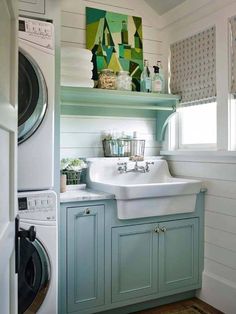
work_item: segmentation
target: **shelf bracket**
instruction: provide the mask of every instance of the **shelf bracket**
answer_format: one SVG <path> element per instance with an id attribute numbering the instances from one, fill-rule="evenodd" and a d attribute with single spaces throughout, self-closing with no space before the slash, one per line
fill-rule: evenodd
<path id="1" fill-rule="evenodd" d="M 156 119 L 156 127 L 157 141 L 159 142 L 163 142 L 165 137 L 166 128 L 170 120 L 176 113 L 176 105 L 175 103 L 172 107 L 172 111 L 164 111 L 160 110 L 157 114 Z"/>

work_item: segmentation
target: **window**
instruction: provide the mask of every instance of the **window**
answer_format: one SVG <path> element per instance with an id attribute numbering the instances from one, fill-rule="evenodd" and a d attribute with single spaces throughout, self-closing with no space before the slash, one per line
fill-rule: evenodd
<path id="1" fill-rule="evenodd" d="M 188 107 L 184 107 L 179 110 L 179 148 L 195 147 L 211 146 L 215 146 L 216 142 L 216 103 L 208 103 L 206 104 L 199 105 Z"/>
<path id="2" fill-rule="evenodd" d="M 168 149 L 172 150 L 177 149 L 215 149 L 217 141 L 217 107 L 216 102 L 212 103 L 208 103 L 199 105 L 184 107 L 177 110 L 177 114 L 170 123 L 169 128 L 169 145 Z"/>
<path id="3" fill-rule="evenodd" d="M 169 130 L 170 138 L 170 142 L 169 149 L 203 149 L 216 148 L 217 136 L 217 121 L 216 117 L 217 113 L 216 96 L 216 73 L 215 50 L 215 27 L 212 27 L 178 42 L 171 44 L 170 71 L 170 89 L 173 94 L 179 94 L 181 97 L 181 101 L 177 108 L 178 115 L 172 122 Z"/>

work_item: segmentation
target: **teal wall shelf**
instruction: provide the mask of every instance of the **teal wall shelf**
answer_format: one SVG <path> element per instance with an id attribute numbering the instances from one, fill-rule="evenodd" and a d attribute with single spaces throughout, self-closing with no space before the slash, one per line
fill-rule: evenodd
<path id="1" fill-rule="evenodd" d="M 104 115 L 133 116 L 139 116 L 148 117 L 146 116 L 156 117 L 157 121 L 157 140 L 161 142 L 164 138 L 164 131 L 167 124 L 166 121 L 174 111 L 175 113 L 176 105 L 179 100 L 179 96 L 168 94 L 162 94 L 148 93 L 128 91 L 108 90 L 79 87 L 61 86 L 61 110 L 62 114 L 73 114 L 99 115 L 106 114 Z"/>

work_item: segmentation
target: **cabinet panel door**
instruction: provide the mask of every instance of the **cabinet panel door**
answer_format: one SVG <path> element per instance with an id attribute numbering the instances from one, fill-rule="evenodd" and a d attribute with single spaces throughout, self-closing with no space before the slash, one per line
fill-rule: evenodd
<path id="1" fill-rule="evenodd" d="M 144 225 L 127 226 L 123 227 L 113 228 L 112 233 L 112 301 L 114 302 L 147 295 L 152 294 L 157 292 L 157 279 L 158 263 L 157 259 L 158 251 L 158 234 L 154 232 L 155 224 L 146 224 Z"/>
<path id="2" fill-rule="evenodd" d="M 188 219 L 168 222 L 160 224 L 160 229 L 164 230 L 159 234 L 159 267 L 160 291 L 164 291 L 181 288 L 190 285 L 198 283 L 198 258 L 199 254 L 198 249 L 198 218 L 194 219 Z"/>
<path id="3" fill-rule="evenodd" d="M 19 10 L 36 13 L 43 14 L 45 14 L 45 0 L 19 0 Z"/>
<path id="4" fill-rule="evenodd" d="M 67 208 L 67 292 L 68 312 L 87 308 L 104 304 L 104 206 L 93 206 L 86 208 L 88 207 Z"/>

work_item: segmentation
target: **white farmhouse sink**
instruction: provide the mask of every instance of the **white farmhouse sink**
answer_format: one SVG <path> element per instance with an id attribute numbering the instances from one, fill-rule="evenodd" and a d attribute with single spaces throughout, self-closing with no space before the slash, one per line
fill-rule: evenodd
<path id="1" fill-rule="evenodd" d="M 118 173 L 118 163 L 127 161 L 127 170 L 134 169 L 134 162 L 130 161 L 126 158 L 92 158 L 88 160 L 88 170 L 87 181 L 89 186 L 94 189 L 114 194 L 117 201 L 118 219 L 133 219 L 137 218 L 175 214 L 180 213 L 193 212 L 195 208 L 196 196 L 200 191 L 201 187 L 201 182 L 197 180 L 193 180 L 181 178 L 176 178 L 171 176 L 169 171 L 167 161 L 158 159 L 146 160 L 143 162 L 138 162 L 138 165 L 145 166 L 145 161 L 151 161 L 155 163 L 149 166 L 150 171 L 144 173 L 136 172 Z"/>

